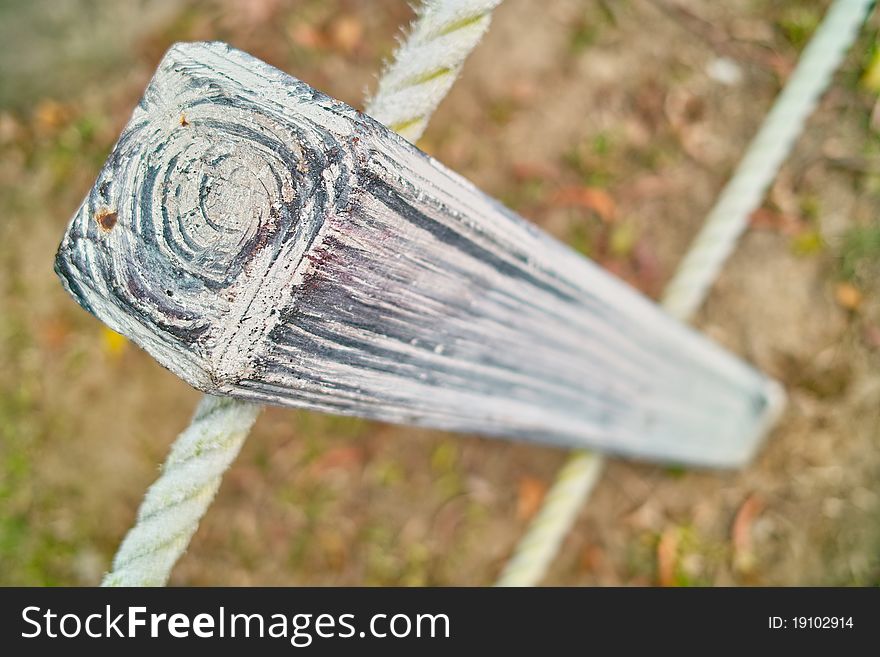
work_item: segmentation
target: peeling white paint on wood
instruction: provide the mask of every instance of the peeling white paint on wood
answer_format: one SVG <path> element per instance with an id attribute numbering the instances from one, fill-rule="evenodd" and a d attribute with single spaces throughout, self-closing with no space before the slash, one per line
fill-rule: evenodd
<path id="1" fill-rule="evenodd" d="M 115 330 L 127 336 L 192 385 L 211 394 L 441 428 L 593 448 L 634 457 L 717 466 L 741 465 L 750 455 L 780 403 L 779 386 L 689 328 L 671 319 L 650 301 L 504 207 L 372 119 L 248 55 L 219 43 L 176 44 L 167 54 L 89 194 L 71 222 L 57 255 L 56 270 L 76 301 Z"/>

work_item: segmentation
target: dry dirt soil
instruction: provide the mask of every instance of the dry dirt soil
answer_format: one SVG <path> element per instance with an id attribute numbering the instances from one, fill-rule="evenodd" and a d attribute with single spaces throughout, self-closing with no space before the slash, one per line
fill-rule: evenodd
<path id="1" fill-rule="evenodd" d="M 66 296 L 51 269 L 56 245 L 165 49 L 175 40 L 224 39 L 358 107 L 412 12 L 404 2 L 306 1 L 131 3 L 128 13 L 91 1 L 88 16 L 48 26 L 46 2 L 4 4 L 0 11 L 10 37 L 0 47 L 0 214 L 0 584 L 97 584 L 176 434 L 186 425 L 199 394 L 84 313 Z M 610 464 L 545 581 L 562 585 L 707 585 L 880 584 L 880 222 L 880 147 L 876 84 L 869 80 L 879 20 L 873 16 L 697 319 L 699 328 L 785 383 L 791 399 L 786 413 L 753 464 L 739 472 L 702 472 L 615 460 Z M 530 219 L 651 295 L 659 294 L 829 3 L 685 0 L 507 0 L 497 12 L 492 28 L 419 145 Z M 555 449 L 280 409 L 265 410 L 170 583 L 177 585 L 453 585 L 488 585 L 496 577 L 567 455 Z"/>

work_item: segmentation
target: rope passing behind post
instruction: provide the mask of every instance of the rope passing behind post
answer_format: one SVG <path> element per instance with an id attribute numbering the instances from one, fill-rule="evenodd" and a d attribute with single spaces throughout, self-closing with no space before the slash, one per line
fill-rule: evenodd
<path id="1" fill-rule="evenodd" d="M 261 409 L 259 405 L 233 399 L 205 396 L 199 405 L 188 428 L 178 436 L 156 482 L 150 487 L 138 511 L 136 524 L 127 534 L 114 558 L 112 570 L 103 579 L 102 586 L 164 586 L 177 560 L 182 556 L 219 487 L 223 474 L 238 454 Z M 467 57 L 488 29 L 491 12 L 502 0 L 433 0 L 421 6 L 407 38 L 397 50 L 379 83 L 377 94 L 368 104 L 366 112 L 412 141 L 421 136 L 431 115 L 453 84 Z"/>
<path id="2" fill-rule="evenodd" d="M 128 532 L 114 559 L 113 571 L 105 576 L 102 586 L 162 586 L 178 558 L 184 551 L 218 490 L 223 474 L 238 454 L 260 411 L 260 406 L 228 398 L 221 398 L 206 395 L 199 404 L 189 427 L 177 438 L 157 480 L 149 489 L 138 511 L 136 526 Z"/>
<path id="3" fill-rule="evenodd" d="M 663 295 L 662 305 L 673 317 L 689 320 L 705 299 L 722 268 L 747 226 L 749 217 L 759 206 L 766 192 L 845 55 L 857 37 L 861 26 L 874 4 L 874 0 L 836 0 L 802 54 L 796 68 L 706 219 L 703 227 L 679 266 Z M 542 580 L 600 476 L 604 463 L 603 456 L 579 450 L 571 456 L 559 472 L 540 509 L 515 549 L 497 581 L 498 586 L 534 586 Z"/>
<path id="4" fill-rule="evenodd" d="M 421 8 L 406 40 L 396 52 L 393 60 L 386 68 L 379 82 L 376 94 L 368 100 L 365 112 L 413 143 L 421 137 L 433 112 L 452 87 L 468 55 L 476 46 L 489 28 L 491 12 L 500 4 L 501 0 L 445 0 L 425 3 Z"/>

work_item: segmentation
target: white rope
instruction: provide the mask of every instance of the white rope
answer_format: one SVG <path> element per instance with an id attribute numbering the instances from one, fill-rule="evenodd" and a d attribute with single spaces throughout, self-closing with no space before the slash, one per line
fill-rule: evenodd
<path id="1" fill-rule="evenodd" d="M 376 94 L 367 102 L 366 113 L 414 143 L 422 134 L 431 115 L 453 85 L 468 54 L 474 49 L 488 29 L 492 10 L 500 4 L 501 0 L 442 0 L 426 3 L 419 9 L 417 18 L 411 27 L 409 37 L 396 52 L 393 62 L 387 66 L 379 83 Z"/>
<path id="2" fill-rule="evenodd" d="M 148 490 L 138 512 L 136 525 L 127 534 L 114 559 L 112 572 L 105 576 L 102 586 L 161 586 L 165 584 L 173 566 L 185 550 L 218 489 L 223 474 L 238 454 L 260 411 L 260 406 L 225 398 L 205 396 L 199 404 L 189 427 L 177 438 L 157 480 Z"/>
<path id="3" fill-rule="evenodd" d="M 598 480 L 604 465 L 604 459 L 601 455 L 583 450 L 572 452 L 558 473 L 541 506 L 505 567 L 497 582 L 496 586 L 531 586 L 540 581 L 561 547 L 562 542 L 576 519 L 578 513 Z"/>
<path id="4" fill-rule="evenodd" d="M 803 130 L 806 120 L 813 111 L 849 48 L 855 40 L 874 0 L 837 0 L 804 50 L 793 74 L 771 109 L 733 176 L 724 189 L 707 217 L 704 225 L 667 287 L 663 304 L 676 317 L 689 318 L 702 303 L 747 225 L 751 214 L 760 206 L 766 191 Z"/>
<path id="5" fill-rule="evenodd" d="M 260 410 L 259 406 L 241 401 L 205 396 L 199 405 L 190 425 L 176 440 L 159 478 L 149 489 L 138 512 L 136 524 L 127 534 L 113 561 L 113 570 L 105 576 L 101 586 L 164 586 L 176 562 L 184 552 L 217 491 L 223 474 L 238 454 Z M 367 113 L 413 142 L 421 135 L 432 113 L 451 87 L 468 55 L 476 46 L 488 28 L 491 12 L 502 0 L 432 0 L 420 8 L 407 40 L 399 47 L 379 83 L 377 94 L 367 106 Z"/>
<path id="6" fill-rule="evenodd" d="M 723 190 L 702 228 L 666 289 L 662 304 L 670 314 L 683 320 L 689 319 L 702 303 L 747 225 L 750 216 L 759 206 L 769 185 L 773 180 L 846 53 L 856 38 L 860 28 L 873 4 L 873 0 L 837 0 L 802 53 L 795 71 L 772 107 L 759 131 L 752 141 L 733 176 Z M 575 452 L 561 469 L 542 506 L 499 577 L 498 586 L 532 586 L 541 581 L 600 475 L 604 458 L 588 452 Z"/>

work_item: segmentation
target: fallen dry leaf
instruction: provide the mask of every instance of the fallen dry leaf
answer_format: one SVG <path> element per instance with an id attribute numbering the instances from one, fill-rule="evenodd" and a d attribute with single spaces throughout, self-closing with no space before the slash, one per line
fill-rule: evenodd
<path id="1" fill-rule="evenodd" d="M 764 65 L 770 67 L 783 84 L 794 70 L 795 62 L 793 58 L 789 56 L 785 56 L 775 51 L 771 51 L 764 54 L 762 58 Z"/>
<path id="2" fill-rule="evenodd" d="M 558 177 L 560 172 L 558 167 L 550 163 L 537 161 L 520 161 L 514 162 L 511 166 L 511 171 L 515 180 L 520 182 L 550 180 Z"/>
<path id="3" fill-rule="evenodd" d="M 55 316 L 47 320 L 40 325 L 39 333 L 43 346 L 49 350 L 57 350 L 63 348 L 67 343 L 70 333 L 70 325 L 65 319 L 59 316 Z"/>
<path id="4" fill-rule="evenodd" d="M 321 474 L 331 470 L 347 470 L 352 471 L 358 469 L 363 463 L 365 456 L 363 449 L 358 446 L 345 446 L 333 447 L 321 455 L 313 462 L 310 469 L 316 474 Z"/>
<path id="5" fill-rule="evenodd" d="M 788 236 L 794 236 L 803 232 L 805 228 L 805 223 L 802 218 L 791 214 L 778 212 L 765 207 L 761 207 L 754 211 L 750 217 L 750 225 L 755 228 L 775 231 Z"/>
<path id="6" fill-rule="evenodd" d="M 739 573 L 744 574 L 750 573 L 755 568 L 755 557 L 753 549 L 751 531 L 755 520 L 764 507 L 763 501 L 755 494 L 751 494 L 745 500 L 737 512 L 731 530 L 731 538 L 733 550 L 733 566 Z"/>
<path id="7" fill-rule="evenodd" d="M 518 487 L 517 516 L 520 520 L 527 520 L 534 516 L 537 512 L 541 504 L 546 493 L 547 487 L 544 482 L 534 477 L 526 475 L 520 478 Z"/>
<path id="8" fill-rule="evenodd" d="M 303 23 L 297 23 L 288 30 L 291 40 L 298 46 L 309 49 L 324 49 L 328 47 L 329 43 L 328 38 L 320 31 L 311 25 Z"/>
<path id="9" fill-rule="evenodd" d="M 361 44 L 363 37 L 363 26 L 360 20 L 353 16 L 341 16 L 332 23 L 329 29 L 330 39 L 335 48 L 347 54 L 353 53 Z"/>
<path id="10" fill-rule="evenodd" d="M 580 561 L 581 569 L 586 572 L 595 572 L 602 567 L 604 560 L 604 551 L 598 545 L 592 544 L 585 547 L 582 551 Z"/>
<path id="11" fill-rule="evenodd" d="M 660 263 L 653 245 L 648 240 L 640 239 L 636 244 L 633 250 L 632 257 L 635 267 L 639 283 L 638 287 L 643 292 L 649 296 L 654 297 L 660 292 L 661 276 L 661 270 Z"/>
<path id="12" fill-rule="evenodd" d="M 71 110 L 54 99 L 42 99 L 36 106 L 33 117 L 35 131 L 40 136 L 50 136 L 63 126 L 67 124 L 71 117 Z"/>
<path id="13" fill-rule="evenodd" d="M 617 211 L 615 202 L 608 192 L 602 189 L 594 187 L 571 186 L 560 189 L 554 197 L 551 205 L 569 207 L 580 207 L 594 211 L 605 223 L 611 223 L 615 220 Z"/>
<path id="14" fill-rule="evenodd" d="M 625 190 L 622 196 L 631 200 L 636 199 L 653 198 L 660 197 L 665 195 L 674 189 L 675 183 L 668 177 L 655 174 L 643 174 L 632 179 L 630 183 L 625 186 Z"/>
<path id="15" fill-rule="evenodd" d="M 862 301 L 862 294 L 856 287 L 849 283 L 841 282 L 836 285 L 834 295 L 836 301 L 842 308 L 853 311 L 858 309 Z"/>
<path id="16" fill-rule="evenodd" d="M 672 527 L 665 530 L 662 534 L 657 546 L 658 584 L 664 587 L 669 587 L 676 586 L 675 574 L 678 557 L 679 533 L 677 527 Z"/>
<path id="17" fill-rule="evenodd" d="M 874 324 L 868 324 L 864 327 L 863 336 L 865 344 L 870 348 L 876 350 L 880 350 L 880 327 Z"/>
<path id="18" fill-rule="evenodd" d="M 693 125 L 704 120 L 706 112 L 706 106 L 704 100 L 687 89 L 677 88 L 672 92 L 668 94 L 658 109 L 662 108 L 670 124 L 677 130 L 686 130 Z"/>
<path id="19" fill-rule="evenodd" d="M 527 80 L 520 79 L 512 82 L 510 89 L 512 99 L 519 103 L 528 103 L 535 99 L 539 91 L 537 87 Z"/>
<path id="20" fill-rule="evenodd" d="M 235 0 L 224 4 L 224 11 L 221 20 L 221 24 L 230 29 L 247 30 L 262 26 L 270 22 L 278 12 L 281 4 L 280 0 Z"/>

